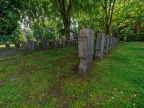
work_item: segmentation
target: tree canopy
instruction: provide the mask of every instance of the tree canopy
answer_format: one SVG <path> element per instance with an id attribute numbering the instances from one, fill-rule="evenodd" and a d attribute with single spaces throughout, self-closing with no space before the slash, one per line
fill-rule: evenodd
<path id="1" fill-rule="evenodd" d="M 64 34 L 67 40 L 71 39 L 70 38 L 70 31 L 76 29 L 78 30 L 85 27 L 89 27 L 95 30 L 96 34 L 98 32 L 105 32 L 105 34 L 109 35 L 111 34 L 115 36 L 118 36 L 122 34 L 134 33 L 138 33 L 143 32 L 144 25 L 143 22 L 144 11 L 143 13 L 144 5 L 143 6 L 144 2 L 143 0 L 136 0 L 138 1 L 132 0 L 26 0 L 22 1 L 18 0 L 14 0 L 12 3 L 13 0 L 1 0 L 0 2 L 2 9 L 1 7 L 0 21 L 1 25 L 0 34 L 10 34 L 17 27 L 18 23 L 18 21 L 22 23 L 24 26 L 29 28 L 33 31 L 36 38 L 54 38 L 58 36 L 58 31 L 64 30 Z M 9 6 L 12 5 L 11 7 Z"/>

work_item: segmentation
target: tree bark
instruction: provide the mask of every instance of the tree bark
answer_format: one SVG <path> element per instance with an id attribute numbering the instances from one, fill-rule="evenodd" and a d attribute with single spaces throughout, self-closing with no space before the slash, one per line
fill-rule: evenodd
<path id="1" fill-rule="evenodd" d="M 65 32 L 65 36 L 67 40 L 70 40 L 70 23 L 71 19 L 72 9 L 73 0 L 67 0 L 69 1 L 65 0 L 53 0 L 53 1 L 61 16 L 63 21 L 63 24 Z M 65 2 L 68 2 L 68 6 L 65 5 Z"/>
<path id="2" fill-rule="evenodd" d="M 68 20 L 65 24 L 64 22 L 64 26 L 65 32 L 66 40 L 70 40 L 70 22 Z"/>
<path id="3" fill-rule="evenodd" d="M 105 34 L 108 35 L 110 34 L 110 25 L 106 24 L 105 25 Z"/>

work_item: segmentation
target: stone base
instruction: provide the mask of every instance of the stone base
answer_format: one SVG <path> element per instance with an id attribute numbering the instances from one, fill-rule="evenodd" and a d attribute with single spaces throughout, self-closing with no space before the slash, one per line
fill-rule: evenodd
<path id="1" fill-rule="evenodd" d="M 91 71 L 92 67 L 92 60 L 90 61 L 87 60 L 89 59 L 80 59 L 80 63 L 78 69 L 78 73 L 81 75 L 85 76 L 86 75 Z"/>

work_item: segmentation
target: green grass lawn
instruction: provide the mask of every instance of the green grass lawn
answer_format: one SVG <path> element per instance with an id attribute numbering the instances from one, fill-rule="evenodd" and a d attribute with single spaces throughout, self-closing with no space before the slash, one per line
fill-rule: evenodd
<path id="1" fill-rule="evenodd" d="M 87 76 L 83 77 L 77 74 L 78 69 L 79 59 L 77 56 L 77 46 L 62 48 L 43 50 L 27 51 L 19 52 L 16 54 L 10 56 L 16 58 L 10 60 L 0 61 L 0 107 L 5 108 L 43 108 L 41 107 L 48 108 L 144 108 L 144 43 L 140 42 L 136 42 L 128 43 L 121 42 L 110 52 L 108 56 L 105 56 L 102 62 L 93 61 L 93 68 L 91 72 Z"/>

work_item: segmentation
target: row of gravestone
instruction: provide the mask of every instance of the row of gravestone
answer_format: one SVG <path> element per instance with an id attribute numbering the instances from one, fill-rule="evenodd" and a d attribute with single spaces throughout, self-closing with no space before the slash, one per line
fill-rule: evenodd
<path id="1" fill-rule="evenodd" d="M 31 50 L 37 49 L 39 46 L 43 46 L 44 49 L 47 49 L 48 47 L 48 42 L 46 40 L 42 40 L 42 42 L 38 43 L 38 41 L 29 40 L 26 42 L 27 41 L 22 41 L 21 43 L 22 49 L 28 50 L 26 49 Z M 55 48 L 60 47 L 62 47 L 60 46 L 65 47 L 66 43 L 68 46 L 75 45 L 77 44 L 77 41 L 75 40 L 67 40 L 67 42 L 64 38 L 62 41 L 56 40 L 51 41 L 50 44 Z M 20 43 L 15 43 L 15 47 L 18 48 L 20 48 Z M 10 48 L 10 44 L 8 43 L 5 44 L 5 45 L 8 50 Z"/>
<path id="2" fill-rule="evenodd" d="M 5 45 L 6 49 L 10 49 L 10 43 L 5 43 Z M 15 47 L 17 48 L 20 48 L 20 43 L 15 43 Z"/>
<path id="3" fill-rule="evenodd" d="M 106 55 L 112 50 L 114 46 L 118 44 L 119 40 L 118 38 L 112 36 L 106 35 L 103 33 L 99 33 L 97 34 L 96 45 L 96 52 L 94 55 L 94 31 L 88 28 L 84 29 L 81 29 L 80 32 L 80 36 L 78 40 L 78 57 L 80 58 L 80 62 L 78 68 L 78 73 L 82 75 L 85 75 L 89 73 L 92 67 L 92 60 L 94 57 L 97 61 L 101 61 L 103 57 L 104 53 Z"/>

